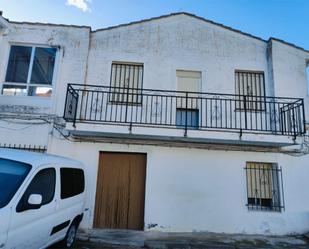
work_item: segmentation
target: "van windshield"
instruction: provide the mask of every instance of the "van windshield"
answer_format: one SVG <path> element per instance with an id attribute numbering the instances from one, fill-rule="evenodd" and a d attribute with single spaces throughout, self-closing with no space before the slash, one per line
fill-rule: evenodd
<path id="1" fill-rule="evenodd" d="M 13 197 L 16 192 L 19 188 L 22 183 L 32 167 L 28 164 L 24 163 L 0 158 L 0 208 L 2 208 L 8 204 Z"/>

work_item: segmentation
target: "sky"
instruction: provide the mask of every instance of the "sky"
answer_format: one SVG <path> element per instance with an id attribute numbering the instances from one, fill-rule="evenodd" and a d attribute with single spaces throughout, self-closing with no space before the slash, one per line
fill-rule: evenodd
<path id="1" fill-rule="evenodd" d="M 3 16 L 13 21 L 43 22 L 82 25 L 91 26 L 93 30 L 106 27 L 176 12 L 188 12 L 257 36 L 267 40 L 270 37 L 275 37 L 295 44 L 309 50 L 309 0 L 0 0 L 0 8 L 3 12 Z"/>

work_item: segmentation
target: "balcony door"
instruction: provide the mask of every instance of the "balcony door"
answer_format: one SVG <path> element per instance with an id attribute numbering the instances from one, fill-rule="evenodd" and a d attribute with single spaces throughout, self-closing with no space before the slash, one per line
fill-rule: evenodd
<path id="1" fill-rule="evenodd" d="M 193 129 L 197 129 L 199 125 L 199 115 L 198 98 L 197 100 L 198 94 L 190 93 L 186 94 L 185 92 L 201 92 L 201 72 L 197 71 L 176 70 L 177 82 L 177 90 L 182 92 L 178 94 L 179 98 L 177 99 L 176 122 L 176 126 L 181 128 L 186 127 Z"/>
<path id="2" fill-rule="evenodd" d="M 94 220 L 94 228 L 117 229 L 127 229 L 142 230 L 144 226 L 144 209 L 145 189 L 146 167 L 146 154 L 136 153 L 128 153 L 100 152 L 99 165 L 97 182 L 96 197 Z"/>

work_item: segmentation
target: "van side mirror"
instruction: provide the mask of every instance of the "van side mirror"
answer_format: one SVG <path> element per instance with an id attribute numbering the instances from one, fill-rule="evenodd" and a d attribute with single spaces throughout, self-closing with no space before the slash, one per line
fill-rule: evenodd
<path id="1" fill-rule="evenodd" d="M 28 209 L 37 209 L 41 207 L 42 203 L 42 195 L 38 194 L 31 194 L 28 199 Z"/>
<path id="2" fill-rule="evenodd" d="M 35 209 L 39 209 L 42 205 L 42 195 L 40 194 L 31 194 L 28 198 L 24 196 L 20 201 L 17 206 L 16 208 L 16 212 L 22 212 L 28 210 Z"/>

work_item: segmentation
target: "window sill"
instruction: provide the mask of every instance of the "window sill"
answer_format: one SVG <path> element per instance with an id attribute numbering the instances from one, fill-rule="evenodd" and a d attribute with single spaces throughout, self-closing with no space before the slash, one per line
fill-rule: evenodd
<path id="1" fill-rule="evenodd" d="M 275 207 L 271 207 L 255 205 L 251 205 L 247 204 L 248 211 L 267 212 L 278 213 L 282 213 L 284 211 L 284 207 L 282 206 Z"/>
<path id="2" fill-rule="evenodd" d="M 12 98 L 10 97 L 15 98 L 28 98 L 43 99 L 51 99 L 52 97 L 53 96 L 44 97 L 40 96 L 36 96 L 20 95 L 8 95 L 0 94 L 1 97 L 5 97 Z"/>
<path id="3" fill-rule="evenodd" d="M 34 106 L 38 106 L 44 108 L 49 108 L 51 107 L 51 103 L 52 97 L 48 97 L 30 96 L 18 96 L 2 95 L 1 93 L 0 98 L 0 104 L 3 105 L 15 105 Z"/>

